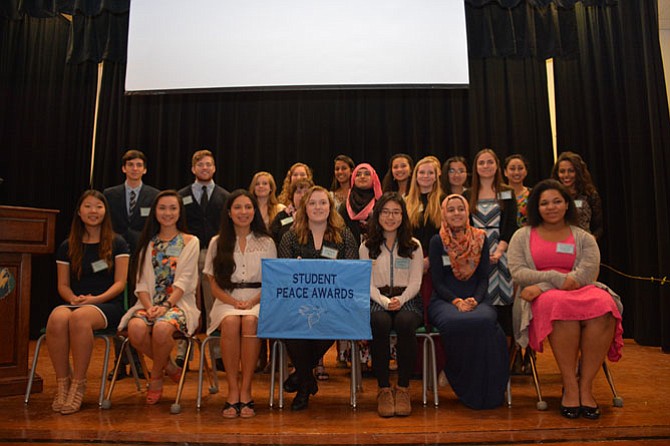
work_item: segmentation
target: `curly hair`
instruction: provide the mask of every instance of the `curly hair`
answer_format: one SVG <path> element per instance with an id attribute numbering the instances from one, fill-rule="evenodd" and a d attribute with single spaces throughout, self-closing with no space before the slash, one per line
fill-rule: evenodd
<path id="1" fill-rule="evenodd" d="M 579 154 L 569 151 L 561 153 L 553 166 L 551 174 L 551 178 L 560 182 L 558 174 L 559 168 L 559 164 L 563 161 L 568 161 L 573 165 L 575 172 L 575 190 L 578 196 L 584 194 L 590 196 L 597 192 L 587 165 Z"/>
<path id="2" fill-rule="evenodd" d="M 527 218 L 528 224 L 532 227 L 538 227 L 543 221 L 539 211 L 539 203 L 542 193 L 548 190 L 555 190 L 559 192 L 568 205 L 564 219 L 567 224 L 577 225 L 578 217 L 576 207 L 573 199 L 565 186 L 558 181 L 553 179 L 546 179 L 536 184 L 532 190 L 528 199 L 527 208 L 528 213 Z"/>
<path id="3" fill-rule="evenodd" d="M 308 179 L 313 181 L 313 173 L 311 168 L 307 165 L 301 162 L 297 162 L 292 165 L 288 170 L 286 174 L 285 178 L 283 182 L 282 190 L 278 198 L 279 202 L 287 206 L 291 203 L 291 197 L 289 197 L 289 187 L 291 183 L 291 177 L 294 170 L 298 167 L 303 167 L 306 171 Z"/>

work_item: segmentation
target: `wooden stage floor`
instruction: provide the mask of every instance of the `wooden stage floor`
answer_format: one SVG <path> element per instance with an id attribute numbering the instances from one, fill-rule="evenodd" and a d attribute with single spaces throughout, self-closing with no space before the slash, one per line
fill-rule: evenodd
<path id="1" fill-rule="evenodd" d="M 269 374 L 257 374 L 254 388 L 257 416 L 251 419 L 223 419 L 220 415 L 225 393 L 224 375 L 219 374 L 224 392 L 206 396 L 201 410 L 197 411 L 195 405 L 197 372 L 188 372 L 181 414 L 170 415 L 170 407 L 177 385 L 167 382 L 163 399 L 158 405 L 149 407 L 144 404 L 144 392 L 137 392 L 131 379 L 120 381 L 114 393 L 113 406 L 110 410 L 98 409 L 96 402 L 102 358 L 102 343 L 98 341 L 89 374 L 89 386 L 82 411 L 66 417 L 52 412 L 50 406 L 55 385 L 46 350 L 42 351 L 37 371 L 45 378 L 45 392 L 33 395 L 28 405 L 23 404 L 23 396 L 0 397 L 0 444 L 100 445 L 123 444 L 167 445 L 228 444 L 327 444 L 466 444 L 470 445 L 547 444 L 571 445 L 601 443 L 616 445 L 670 445 L 670 402 L 667 394 L 670 381 L 670 356 L 653 347 L 642 347 L 627 339 L 623 359 L 610 367 L 619 393 L 624 399 L 624 408 L 612 407 L 612 395 L 603 376 L 597 379 L 595 393 L 602 409 L 602 417 L 597 421 L 564 419 L 559 415 L 560 377 L 551 352 L 537 354 L 543 393 L 549 405 L 548 411 L 537 411 L 531 377 L 515 376 L 512 381 L 513 406 L 483 411 L 473 411 L 460 404 L 449 387 L 440 388 L 440 408 L 421 407 L 421 380 L 412 380 L 413 412 L 410 417 L 383 419 L 376 416 L 376 381 L 365 377 L 357 410 L 349 406 L 349 380 L 346 369 L 335 369 L 333 348 L 329 353 L 326 364 L 331 379 L 320 385 L 319 393 L 310 400 L 310 409 L 297 413 L 290 412 L 291 395 L 287 395 L 285 410 L 268 408 Z"/>

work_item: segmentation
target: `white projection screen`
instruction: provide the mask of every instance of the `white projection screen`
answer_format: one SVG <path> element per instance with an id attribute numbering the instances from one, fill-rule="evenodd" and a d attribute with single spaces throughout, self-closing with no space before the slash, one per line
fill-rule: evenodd
<path id="1" fill-rule="evenodd" d="M 369 88 L 463 88 L 469 83 L 464 0 L 132 0 L 130 7 L 126 88 L 127 94 L 227 90 Z"/>

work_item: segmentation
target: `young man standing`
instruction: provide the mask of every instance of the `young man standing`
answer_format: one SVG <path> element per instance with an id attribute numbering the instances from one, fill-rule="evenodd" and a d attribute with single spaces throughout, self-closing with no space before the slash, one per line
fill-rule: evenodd
<path id="1" fill-rule="evenodd" d="M 221 218 L 221 213 L 230 192 L 215 184 L 213 179 L 216 169 L 215 161 L 212 153 L 208 150 L 199 150 L 192 155 L 192 166 L 191 170 L 195 177 L 195 182 L 181 189 L 178 194 L 182 196 L 186 212 L 187 225 L 190 233 L 198 237 L 200 244 L 199 268 L 201 289 L 200 306 L 203 316 L 203 324 L 206 325 L 207 319 L 213 303 L 213 298 L 208 280 L 203 280 L 202 273 L 204 266 L 206 254 L 211 238 L 219 232 Z M 177 364 L 182 367 L 184 354 L 182 345 L 178 345 Z"/>
<path id="2" fill-rule="evenodd" d="M 130 248 L 131 256 L 134 255 L 136 245 L 153 202 L 159 190 L 143 183 L 142 178 L 147 173 L 146 158 L 143 152 L 136 150 L 127 150 L 122 157 L 122 170 L 126 178 L 125 182 L 119 185 L 105 189 L 103 193 L 108 202 L 114 231 L 123 237 L 127 242 Z M 134 278 L 129 276 L 128 280 L 127 295 L 131 306 L 134 302 Z M 121 379 L 127 376 L 125 357 L 117 375 L 117 379 Z M 132 349 L 135 365 L 139 364 L 136 351 Z M 119 355 L 120 343 L 115 339 L 116 354 Z"/>

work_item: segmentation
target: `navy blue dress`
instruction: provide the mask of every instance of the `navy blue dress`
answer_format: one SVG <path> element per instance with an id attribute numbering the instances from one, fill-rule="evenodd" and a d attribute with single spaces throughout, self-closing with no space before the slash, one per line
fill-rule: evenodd
<path id="1" fill-rule="evenodd" d="M 448 255 L 438 234 L 431 239 L 429 250 L 430 267 L 433 281 L 433 292 L 428 309 L 428 313 L 431 324 L 439 330 L 446 357 L 445 373 L 452 388 L 463 404 L 474 409 L 486 409 L 498 407 L 503 404 L 508 376 L 508 353 L 505 335 L 497 321 L 497 313 L 488 296 L 489 251 L 488 242 L 484 242 L 481 260 L 474 274 L 466 281 L 458 280 L 453 274 L 451 266 L 445 264 L 444 257 Z M 453 299 L 473 297 L 479 302 L 476 308 L 469 312 L 461 312 L 451 303 Z"/>

